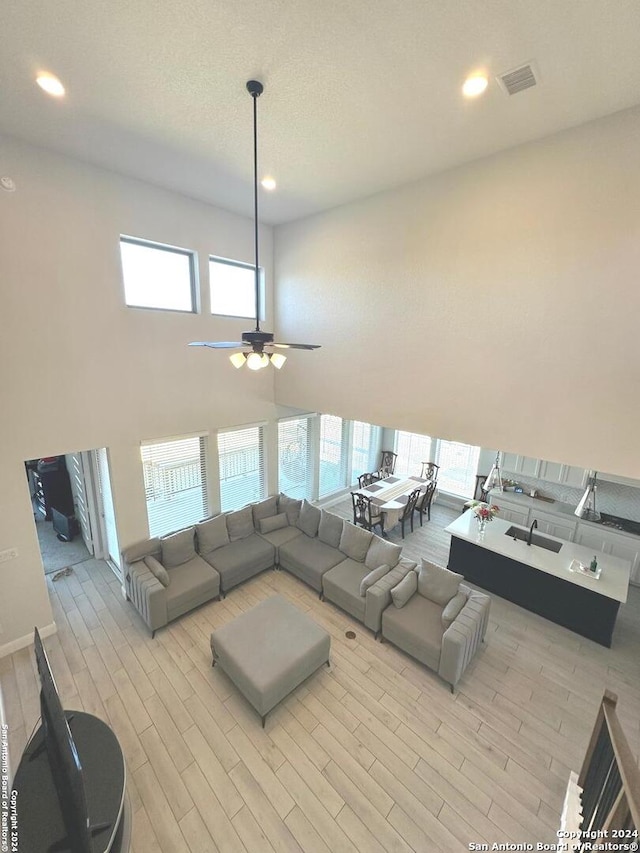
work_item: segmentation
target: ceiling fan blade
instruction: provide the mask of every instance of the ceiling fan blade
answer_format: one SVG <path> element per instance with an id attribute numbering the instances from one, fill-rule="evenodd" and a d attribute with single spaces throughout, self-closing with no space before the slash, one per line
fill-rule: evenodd
<path id="1" fill-rule="evenodd" d="M 290 348 L 307 350 L 311 350 L 316 349 L 321 347 L 321 345 L 302 344 L 294 343 L 271 343 L 270 346 L 281 348 Z"/>
<path id="2" fill-rule="evenodd" d="M 240 348 L 246 346 L 246 343 L 241 341 L 239 342 L 201 342 L 190 342 L 188 346 L 200 346 L 212 348 Z"/>

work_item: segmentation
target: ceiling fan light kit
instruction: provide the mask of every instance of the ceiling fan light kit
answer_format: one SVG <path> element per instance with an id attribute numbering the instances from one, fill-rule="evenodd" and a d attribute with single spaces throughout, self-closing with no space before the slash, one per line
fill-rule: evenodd
<path id="1" fill-rule="evenodd" d="M 246 87 L 253 100 L 254 203 L 254 235 L 255 257 L 254 269 L 255 277 L 255 303 L 256 325 L 255 330 L 243 332 L 241 341 L 229 342 L 209 342 L 201 341 L 191 342 L 189 346 L 202 346 L 216 349 L 250 347 L 249 351 L 236 352 L 229 357 L 234 367 L 238 369 L 245 365 L 254 372 L 270 365 L 280 370 L 287 359 L 283 354 L 265 351 L 265 347 L 287 348 L 309 350 L 318 349 L 318 344 L 275 343 L 273 334 L 260 330 L 259 315 L 260 292 L 259 285 L 260 278 L 258 226 L 258 170 L 257 147 L 257 99 L 264 90 L 263 84 L 255 80 L 247 81 Z"/>

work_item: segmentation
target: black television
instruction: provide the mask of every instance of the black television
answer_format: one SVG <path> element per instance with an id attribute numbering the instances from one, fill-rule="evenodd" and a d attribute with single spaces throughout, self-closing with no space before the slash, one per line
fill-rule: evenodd
<path id="1" fill-rule="evenodd" d="M 72 714 L 67 715 L 62 707 L 48 659 L 36 627 L 34 641 L 36 662 L 41 684 L 40 701 L 44 743 L 64 823 L 66 838 L 59 840 L 55 846 L 59 850 L 65 850 L 71 853 L 94 853 L 94 835 L 108 828 L 108 824 L 91 825 L 82 766 L 69 724 Z"/>

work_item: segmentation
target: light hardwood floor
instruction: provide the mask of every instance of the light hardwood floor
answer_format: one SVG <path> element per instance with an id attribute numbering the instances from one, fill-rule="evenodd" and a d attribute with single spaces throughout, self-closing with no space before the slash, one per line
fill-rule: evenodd
<path id="1" fill-rule="evenodd" d="M 640 750 L 640 589 L 635 589 L 621 611 L 612 649 L 605 649 L 494 596 L 486 645 L 467 671 L 454 697 L 437 676 L 388 644 L 377 643 L 370 632 L 287 573 L 269 571 L 158 632 L 153 640 L 120 592 L 119 582 L 102 562 L 88 561 L 75 568 L 74 574 L 48 585 L 59 632 L 45 641 L 65 707 L 84 709 L 110 722 L 126 753 L 134 821 L 134 853 L 184 853 L 188 851 L 412 851 L 464 851 L 470 842 L 554 841 L 568 770 L 579 768 L 604 687 L 619 693 L 619 714 L 636 759 Z M 332 633 L 332 668 L 319 670 L 268 716 L 266 728 L 218 667 L 210 668 L 209 632 L 273 593 L 281 593 Z M 0 660 L 0 676 L 10 728 L 10 745 L 14 766 L 39 715 L 38 690 L 31 648 Z M 405 540 L 405 553 L 445 561 L 449 543 L 442 529 L 456 514 L 435 506 L 432 523 Z M 348 502 L 333 508 L 348 516 Z M 348 629 L 356 631 L 355 641 L 344 638 Z"/>

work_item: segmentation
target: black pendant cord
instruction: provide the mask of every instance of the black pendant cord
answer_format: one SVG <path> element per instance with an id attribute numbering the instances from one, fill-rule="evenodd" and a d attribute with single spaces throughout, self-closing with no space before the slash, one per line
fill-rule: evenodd
<path id="1" fill-rule="evenodd" d="M 258 90 L 257 88 L 250 90 L 253 98 L 253 118 L 254 140 L 254 233 L 255 255 L 255 298 L 256 320 L 256 331 L 260 331 L 259 320 L 260 294 L 259 277 L 260 279 L 259 264 L 258 211 L 258 164 L 257 141 L 257 99 L 261 93 L 262 87 Z"/>

